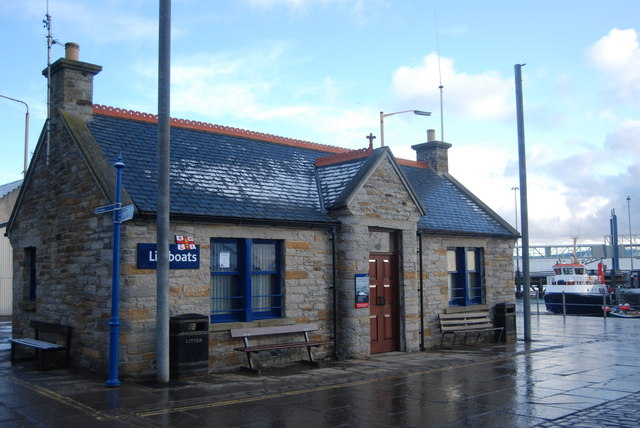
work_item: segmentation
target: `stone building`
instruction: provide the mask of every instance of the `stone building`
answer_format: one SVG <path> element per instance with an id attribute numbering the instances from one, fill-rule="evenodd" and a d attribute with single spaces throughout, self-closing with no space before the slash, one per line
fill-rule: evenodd
<path id="1" fill-rule="evenodd" d="M 512 251 L 518 233 L 447 173 L 447 144 L 434 139 L 414 146 L 418 161 L 396 159 L 388 147 L 352 150 L 198 122 L 171 119 L 171 235 L 193 238 L 194 250 L 171 246 L 176 263 L 170 271 L 170 314 L 204 313 L 210 318 L 209 335 L 210 372 L 235 369 L 243 364 L 245 355 L 232 349 L 240 344 L 228 331 L 241 326 L 271 326 L 312 322 L 320 326 L 317 336 L 334 342 L 318 350 L 319 357 L 364 358 L 374 353 L 394 351 L 413 352 L 429 348 L 440 342 L 437 315 L 453 308 L 493 308 L 496 303 L 513 302 Z M 102 68 L 67 57 L 51 65 L 53 117 L 49 141 L 42 134 L 8 225 L 8 235 L 14 249 L 14 334 L 28 334 L 29 319 L 53 321 L 73 326 L 72 365 L 83 369 L 105 371 L 108 351 L 113 237 L 111 216 L 94 214 L 95 208 L 113 203 L 115 176 L 113 165 L 120 154 L 123 160 L 123 204 L 134 206 L 133 218 L 121 225 L 120 370 L 124 376 L 146 376 L 155 371 L 156 277 L 153 263 L 156 234 L 156 170 L 157 118 L 152 115 L 92 104 L 93 78 Z M 262 364 L 280 364 L 300 358 L 296 350 L 259 356 Z"/>

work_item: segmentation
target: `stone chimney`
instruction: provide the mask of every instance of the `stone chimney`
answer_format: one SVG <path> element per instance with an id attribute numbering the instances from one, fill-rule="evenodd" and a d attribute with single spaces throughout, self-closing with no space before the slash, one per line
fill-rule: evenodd
<path id="1" fill-rule="evenodd" d="M 436 140 L 435 131 L 436 130 L 430 129 L 427 132 L 427 142 L 425 143 L 414 145 L 411 147 L 416 151 L 417 157 L 417 161 L 426 163 L 429 167 L 438 173 L 448 172 L 448 150 L 451 146 L 451 144 Z"/>
<path id="2" fill-rule="evenodd" d="M 57 109 L 61 109 L 69 113 L 75 114 L 86 120 L 92 120 L 93 92 L 93 77 L 102 70 L 101 66 L 79 61 L 79 45 L 75 43 L 65 43 L 65 58 L 60 58 L 50 66 L 51 76 L 50 82 L 51 90 L 50 98 L 52 113 L 54 116 Z M 43 69 L 43 75 L 47 77 L 49 68 Z"/>

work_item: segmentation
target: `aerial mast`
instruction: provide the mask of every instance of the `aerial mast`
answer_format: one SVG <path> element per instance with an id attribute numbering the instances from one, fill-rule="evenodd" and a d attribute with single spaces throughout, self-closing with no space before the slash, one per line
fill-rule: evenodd
<path id="1" fill-rule="evenodd" d="M 438 27 L 437 10 L 435 16 L 436 43 L 437 54 L 438 64 L 439 84 L 440 106 L 440 114 L 441 130 L 440 141 L 445 141 L 444 134 L 444 128 L 443 105 L 443 89 L 441 68 L 440 57 L 439 42 Z"/>
<path id="2" fill-rule="evenodd" d="M 52 18 L 49 12 L 49 3 L 47 0 L 47 12 L 46 10 L 45 20 L 43 20 L 44 26 L 47 30 L 47 107 L 46 132 L 46 165 L 49 166 L 50 146 L 51 120 L 51 80 L 50 76 L 51 72 L 51 51 L 52 45 L 58 43 L 57 41 L 53 39 L 52 32 Z"/>

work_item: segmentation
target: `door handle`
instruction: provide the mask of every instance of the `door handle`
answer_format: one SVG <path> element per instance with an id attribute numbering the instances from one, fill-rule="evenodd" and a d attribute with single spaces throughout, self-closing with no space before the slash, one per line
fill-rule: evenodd
<path id="1" fill-rule="evenodd" d="M 386 304 L 386 300 L 385 296 L 377 296 L 377 300 L 376 302 L 377 306 L 384 306 Z"/>

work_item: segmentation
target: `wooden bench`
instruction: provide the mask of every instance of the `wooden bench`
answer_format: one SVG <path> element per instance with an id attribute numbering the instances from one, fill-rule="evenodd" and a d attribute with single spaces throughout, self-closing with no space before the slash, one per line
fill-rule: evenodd
<path id="1" fill-rule="evenodd" d="M 479 337 L 484 333 L 495 333 L 499 332 L 498 342 L 501 340 L 504 328 L 502 327 L 494 327 L 493 323 L 489 315 L 489 310 L 479 310 L 481 311 L 466 312 L 448 313 L 439 315 L 440 327 L 442 333 L 441 340 L 441 347 L 443 346 L 446 335 L 452 335 L 451 348 L 453 347 L 458 336 L 463 336 L 465 346 L 467 343 L 467 339 L 469 335 L 475 336 L 474 345 L 477 344 Z"/>
<path id="2" fill-rule="evenodd" d="M 44 370 L 44 354 L 55 351 L 65 351 L 65 368 L 70 367 L 70 346 L 72 327 L 47 322 L 32 320 L 30 325 L 35 331 L 35 339 L 31 338 L 13 338 L 9 339 L 11 346 L 11 360 L 12 366 L 16 361 L 39 360 L 39 366 L 40 370 Z M 17 345 L 36 349 L 35 357 L 16 359 L 16 347 Z M 64 345 L 56 343 L 40 340 L 41 333 L 45 333 L 48 335 L 57 334 L 64 338 Z"/>
<path id="3" fill-rule="evenodd" d="M 297 324 L 295 325 L 289 325 L 266 327 L 243 328 L 231 329 L 230 332 L 232 338 L 243 338 L 244 347 L 233 348 L 238 351 L 242 351 L 246 353 L 250 370 L 255 370 L 251 355 L 253 353 L 264 351 L 307 347 L 310 362 L 314 363 L 312 351 L 312 347 L 315 347 L 332 344 L 332 341 L 311 341 L 309 338 L 309 332 L 318 330 L 317 324 Z M 265 336 L 277 336 L 290 335 L 293 334 L 302 334 L 305 341 L 299 341 L 263 343 L 256 345 L 250 345 L 249 338 Z"/>

